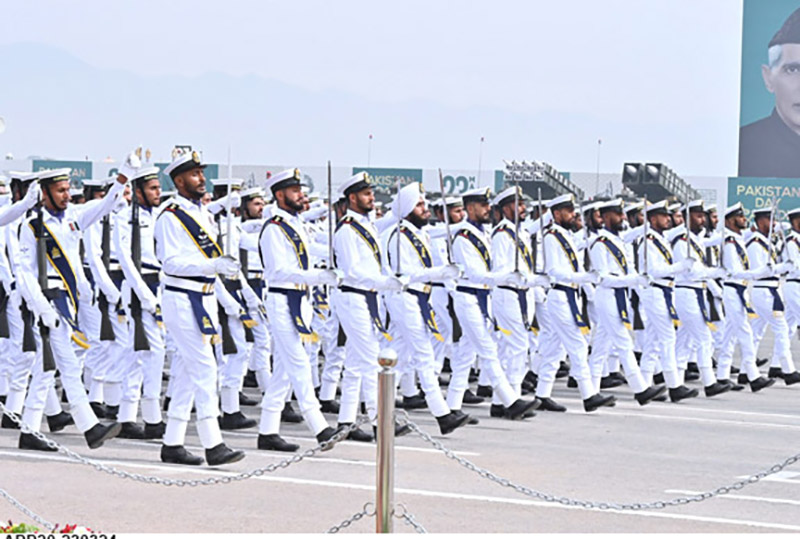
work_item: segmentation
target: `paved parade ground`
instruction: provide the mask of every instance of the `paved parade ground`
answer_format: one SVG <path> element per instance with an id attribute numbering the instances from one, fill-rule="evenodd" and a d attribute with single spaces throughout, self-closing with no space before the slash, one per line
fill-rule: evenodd
<path id="1" fill-rule="evenodd" d="M 755 395 L 746 390 L 710 399 L 701 397 L 678 404 L 655 403 L 639 408 L 627 387 L 610 390 L 619 397 L 618 406 L 592 414 L 582 412 L 577 390 L 567 389 L 563 378 L 552 396 L 569 407 L 567 414 L 539 412 L 535 418 L 517 422 L 488 418 L 488 404 L 464 408 L 481 421 L 448 437 L 434 436 L 462 456 L 502 477 L 547 494 L 597 502 L 639 503 L 673 499 L 729 485 L 800 452 L 800 388 L 778 384 Z M 75 523 L 106 532 L 322 532 L 360 510 L 366 502 L 374 501 L 375 445 L 346 441 L 328 452 L 255 479 L 228 484 L 183 488 L 143 484 L 102 473 L 59 454 L 17 450 L 17 436 L 6 430 L 0 432 L 0 487 L 53 523 Z M 800 465 L 796 464 L 749 487 L 699 503 L 646 511 L 604 511 L 545 503 L 492 483 L 454 462 L 412 433 L 397 440 L 396 498 L 430 532 L 800 532 Z M 255 450 L 256 430 L 223 434 L 230 446 L 247 450 L 246 459 L 226 468 L 182 467 L 159 463 L 159 441 L 114 440 L 92 453 L 73 426 L 52 438 L 102 463 L 131 472 L 175 479 L 202 479 L 225 476 L 269 465 L 287 457 L 283 454 Z M 283 425 L 283 434 L 306 449 L 316 445 L 304 425 Z M 422 410 L 409 414 L 427 433 L 437 433 L 433 418 Z M 0 520 L 32 521 L 0 499 Z M 348 528 L 347 532 L 373 532 L 375 519 L 365 517 Z M 186 447 L 202 455 L 192 426 Z M 257 418 L 258 408 L 244 407 L 246 415 Z M 395 531 L 413 532 L 397 519 Z"/>

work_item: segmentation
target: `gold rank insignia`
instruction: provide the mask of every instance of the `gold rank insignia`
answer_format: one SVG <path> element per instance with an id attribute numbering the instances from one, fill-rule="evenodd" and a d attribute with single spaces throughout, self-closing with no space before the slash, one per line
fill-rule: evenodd
<path id="1" fill-rule="evenodd" d="M 51 252 L 52 258 L 59 258 L 63 255 L 62 254 L 59 248 L 55 247 L 54 247 Z"/>
<path id="2" fill-rule="evenodd" d="M 197 163 L 199 164 L 201 162 L 199 153 L 196 151 L 192 151 L 192 160 Z"/>
<path id="3" fill-rule="evenodd" d="M 204 329 L 205 328 L 211 328 L 212 326 L 210 319 L 206 316 L 204 316 L 202 321 Z"/>

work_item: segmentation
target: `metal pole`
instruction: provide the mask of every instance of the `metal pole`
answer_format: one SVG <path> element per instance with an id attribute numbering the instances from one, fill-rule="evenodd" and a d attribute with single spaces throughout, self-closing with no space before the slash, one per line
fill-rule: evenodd
<path id="1" fill-rule="evenodd" d="M 395 426 L 394 415 L 396 386 L 394 368 L 397 363 L 397 353 L 390 349 L 385 349 L 379 355 L 378 362 L 382 369 L 378 377 L 378 405 L 376 493 L 376 533 L 393 533 L 394 481 L 394 440 Z"/>

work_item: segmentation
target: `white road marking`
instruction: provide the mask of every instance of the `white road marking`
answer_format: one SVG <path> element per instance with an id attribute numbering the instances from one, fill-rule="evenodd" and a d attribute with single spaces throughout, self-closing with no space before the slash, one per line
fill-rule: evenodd
<path id="1" fill-rule="evenodd" d="M 743 495 L 733 494 L 722 494 L 715 497 L 735 500 L 752 501 L 781 505 L 782 504 L 800 506 L 800 500 L 796 500 L 776 498 L 769 498 Z M 664 492 L 672 494 L 693 495 L 701 494 L 701 491 L 673 490 L 667 490 Z"/>
<path id="2" fill-rule="evenodd" d="M 680 514 L 651 511 L 605 510 L 571 506 L 565 506 L 560 504 L 526 499 L 518 499 L 490 496 L 486 496 L 396 487 L 396 494 L 501 504 L 523 506 L 584 511 L 599 511 L 621 515 L 658 518 L 722 524 L 800 532 L 800 525 L 789 525 L 777 523 Z M 374 493 L 375 488 L 373 484 L 368 485 L 274 476 L 260 476 L 252 479 L 270 482 L 356 490 Z M 235 475 L 239 472 L 205 468 L 194 468 L 190 470 L 186 467 L 135 463 L 113 460 L 102 460 L 106 464 L 166 472 L 193 472 L 199 475 L 226 476 Z M 33 452 L 0 450 L 0 454 L 37 460 L 45 460 L 76 463 L 70 458 L 55 454 L 37 454 Z"/>

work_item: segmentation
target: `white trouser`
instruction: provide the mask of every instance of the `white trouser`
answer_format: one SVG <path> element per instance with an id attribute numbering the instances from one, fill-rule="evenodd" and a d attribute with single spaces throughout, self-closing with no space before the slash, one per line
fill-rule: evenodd
<path id="1" fill-rule="evenodd" d="M 695 289 L 689 288 L 675 288 L 675 306 L 682 324 L 678 328 L 676 338 L 676 359 L 679 372 L 679 380 L 684 381 L 684 373 L 689 362 L 696 362 L 699 370 L 703 385 L 707 387 L 716 382 L 711 358 L 712 350 L 712 333 L 702 313 Z M 709 312 L 704 289 L 701 289 L 702 297 L 707 313 Z M 722 331 L 722 327 L 716 327 L 717 331 Z"/>
<path id="2" fill-rule="evenodd" d="M 431 294 L 431 305 L 434 311 L 438 329 L 443 339 L 442 341 L 436 339 L 431 336 L 435 357 L 436 374 L 440 374 L 444 364 L 445 358 L 450 358 L 453 354 L 453 322 L 448 309 L 448 303 L 450 295 L 447 289 L 443 286 L 433 286 Z"/>
<path id="3" fill-rule="evenodd" d="M 223 355 L 221 342 L 216 345 L 216 357 L 223 359 L 219 366 L 221 406 L 223 412 L 230 414 L 239 412 L 240 408 L 239 401 L 239 392 L 241 388 L 246 370 L 249 355 L 244 324 L 237 315 L 227 315 L 227 322 L 230 335 L 236 348 L 236 353 Z"/>
<path id="4" fill-rule="evenodd" d="M 633 342 L 630 330 L 624 325 L 616 303 L 615 292 L 613 288 L 598 287 L 595 293 L 594 308 L 596 317 L 594 324 L 593 346 L 589 361 L 594 392 L 599 392 L 604 369 L 609 357 L 619 358 L 629 385 L 636 394 L 645 390 L 648 386 L 641 373 L 633 352 Z M 630 321 L 633 313 L 627 300 L 625 307 Z"/>
<path id="5" fill-rule="evenodd" d="M 345 355 L 345 347 L 338 345 L 339 322 L 334 305 L 330 298 L 336 294 L 332 290 L 329 294 L 329 309 L 326 314 L 325 319 L 320 322 L 318 333 L 320 338 L 322 350 L 325 358 L 321 375 L 321 385 L 319 395 L 319 401 L 330 401 L 335 399 L 337 389 L 341 376 Z"/>
<path id="6" fill-rule="evenodd" d="M 254 371 L 259 388 L 263 394 L 271 373 L 270 357 L 272 353 L 272 346 L 269 321 L 260 313 L 251 311 L 251 316 L 258 321 L 258 325 L 252 328 L 254 341 L 249 351 L 248 369 Z"/>
<path id="7" fill-rule="evenodd" d="M 313 434 L 318 434 L 328 426 L 315 395 L 312 383 L 309 359 L 298 331 L 293 322 L 286 295 L 272 291 L 267 297 L 266 306 L 271 325 L 273 340 L 273 371 L 267 385 L 261 405 L 261 415 L 259 429 L 259 434 L 278 434 L 280 425 L 281 413 L 284 408 L 287 391 L 293 389 L 300 411 Z"/>
<path id="8" fill-rule="evenodd" d="M 726 312 L 724 327 L 723 346 L 718 357 L 717 374 L 718 379 L 730 379 L 730 375 L 735 345 L 739 343 L 741 356 L 741 371 L 746 373 L 749 380 L 754 380 L 760 376 L 756 363 L 756 352 L 754 346 L 753 335 L 748 318 L 747 312 L 741 301 L 735 288 L 725 285 L 723 289 L 723 300 Z M 747 298 L 747 290 L 744 297 Z"/>
<path id="9" fill-rule="evenodd" d="M 580 330 L 575 321 L 567 299 L 567 292 L 552 287 L 547 294 L 546 307 L 543 313 L 546 323 L 539 318 L 540 323 L 544 326 L 540 332 L 538 376 L 536 396 L 542 398 L 550 398 L 556 375 L 565 350 L 570 360 L 570 374 L 577 382 L 582 398 L 586 399 L 595 394 L 588 363 L 588 346 L 584 335 Z M 580 300 L 576 292 L 576 301 Z"/>
<path id="10" fill-rule="evenodd" d="M 91 402 L 103 403 L 104 399 L 104 384 L 106 376 L 112 364 L 111 341 L 100 341 L 101 315 L 98 304 L 90 297 L 82 296 L 79 300 L 79 308 L 78 315 L 80 324 L 90 346 L 83 356 L 84 367 L 91 377 L 89 381 L 89 398 Z"/>
<path id="11" fill-rule="evenodd" d="M 654 285 L 644 289 L 640 289 L 640 308 L 646 313 L 645 338 L 643 353 L 640 367 L 646 381 L 650 383 L 658 365 L 663 372 L 665 381 L 668 388 L 678 388 L 682 383 L 679 376 L 676 358 L 676 333 L 674 324 L 669 312 L 666 297 L 666 291 L 660 287 Z M 673 294 L 673 307 L 676 298 Z"/>
<path id="12" fill-rule="evenodd" d="M 131 371 L 123 382 L 123 393 L 118 416 L 118 422 L 135 422 L 139 403 L 141 397 L 142 418 L 145 423 L 156 424 L 163 420 L 159 403 L 161 394 L 162 376 L 165 357 L 165 348 L 163 335 L 154 314 L 142 310 L 142 323 L 150 350 L 134 351 L 134 324 L 132 318 L 129 325 L 129 340 L 130 346 L 128 353 L 133 356 Z M 124 292 L 127 304 L 131 289 L 126 286 Z"/>
<path id="13" fill-rule="evenodd" d="M 340 322 L 346 335 L 344 370 L 341 385 L 341 396 L 339 418 L 340 423 L 355 423 L 360 399 L 364 400 L 369 418 L 373 420 L 377 417 L 377 373 L 379 369 L 377 361 L 379 353 L 379 337 L 370 316 L 366 299 L 362 294 L 351 292 L 338 292 L 329 299 L 333 302 L 337 313 L 341 313 Z"/>
<path id="14" fill-rule="evenodd" d="M 717 313 L 720 319 L 721 320 L 715 322 L 718 331 L 712 331 L 713 353 L 714 357 L 718 357 L 719 352 L 724 344 L 724 340 L 725 312 L 724 313 L 723 303 L 721 299 L 712 296 L 715 303 Z"/>
<path id="15" fill-rule="evenodd" d="M 56 366 L 60 373 L 61 382 L 70 404 L 71 410 L 77 429 L 84 433 L 98 423 L 97 419 L 92 410 L 82 380 L 81 364 L 72 347 L 70 326 L 60 319 L 58 326 L 50 330 L 50 344 L 55 360 Z M 29 390 L 24 404 L 23 421 L 35 430 L 39 430 L 44 412 L 55 381 L 53 371 L 45 372 L 43 368 L 42 355 L 42 343 L 37 323 L 33 329 L 37 345 L 36 356 L 32 370 L 32 377 Z"/>
<path id="16" fill-rule="evenodd" d="M 419 379 L 430 412 L 436 417 L 444 416 L 450 412 L 439 387 L 436 371 L 434 350 L 430 339 L 431 333 L 423 319 L 417 296 L 409 292 L 395 292 L 386 294 L 386 304 L 397 331 L 393 333 L 395 346 L 398 353 L 398 366 L 403 366 L 413 381 L 414 373 Z"/>
<path id="17" fill-rule="evenodd" d="M 20 294 L 18 289 L 10 292 L 7 307 L 7 315 L 9 326 L 9 339 L 5 339 L 7 346 L 3 361 L 7 370 L 7 394 L 6 407 L 17 414 L 22 411 L 28 386 L 29 377 L 35 360 L 35 352 L 22 352 L 24 325 L 20 310 Z"/>
<path id="18" fill-rule="evenodd" d="M 103 394 L 105 403 L 114 406 L 121 404 L 123 390 L 122 383 L 135 368 L 135 358 L 129 352 L 132 346 L 128 337 L 129 331 L 128 326 L 129 316 L 118 315 L 116 305 L 109 304 L 108 312 L 114 334 L 114 340 L 109 342 L 108 352 L 110 363 L 105 375 Z"/>
<path id="19" fill-rule="evenodd" d="M 186 426 L 190 418 L 193 401 L 196 405 L 197 428 L 202 446 L 207 449 L 214 447 L 223 442 L 217 421 L 219 413 L 217 390 L 217 366 L 209 336 L 202 333 L 194 316 L 189 298 L 185 293 L 165 289 L 163 293 L 163 316 L 167 331 L 172 337 L 178 353 L 173 357 L 171 376 L 174 380 L 173 392 L 167 415 L 167 430 L 163 440 L 165 445 L 184 445 Z M 204 295 L 201 301 L 214 327 L 219 330 L 216 299 L 214 295 Z"/>
<path id="20" fill-rule="evenodd" d="M 482 372 L 504 406 L 509 407 L 517 398 L 502 369 L 498 355 L 497 345 L 492 334 L 494 329 L 492 323 L 486 319 L 480 309 L 477 297 L 471 293 L 456 291 L 454 295 L 454 309 L 458 314 L 459 320 L 462 330 L 462 340 L 466 340 L 476 353 L 479 359 Z M 463 395 L 468 388 L 468 381 L 471 356 L 463 356 L 456 358 L 451 358 L 452 374 L 447 395 L 447 404 L 451 409 L 460 410 L 462 406 Z"/>
<path id="21" fill-rule="evenodd" d="M 782 291 L 778 288 L 770 289 L 754 286 L 752 292 L 753 307 L 762 322 L 773 330 L 773 344 L 772 361 L 775 366 L 780 365 L 782 372 L 787 374 L 795 371 L 790 345 L 790 333 L 785 312 L 775 312 L 774 307 L 774 300 L 773 291 L 778 294 L 784 304 Z"/>
<path id="22" fill-rule="evenodd" d="M 500 332 L 498 339 L 498 352 L 502 368 L 517 397 L 521 397 L 521 386 L 528 367 L 529 335 L 531 333 L 528 327 L 533 314 L 535 304 L 532 300 L 532 295 L 525 291 L 528 300 L 527 307 L 527 321 L 523 317 L 522 308 L 516 291 L 497 288 L 491 294 L 492 299 L 493 313 L 499 326 L 511 333 Z M 493 396 L 493 404 L 499 404 L 497 398 Z"/>

